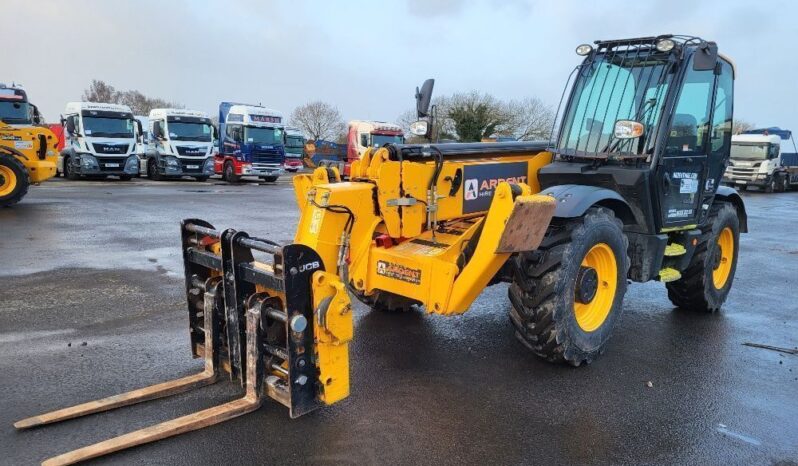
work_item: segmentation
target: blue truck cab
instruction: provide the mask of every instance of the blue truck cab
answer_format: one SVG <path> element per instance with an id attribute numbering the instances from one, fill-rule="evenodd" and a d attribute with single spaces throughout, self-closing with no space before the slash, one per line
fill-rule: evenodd
<path id="1" fill-rule="evenodd" d="M 218 152 L 214 160 L 214 172 L 228 182 L 239 182 L 242 176 L 256 176 L 266 181 L 274 182 L 284 173 L 285 155 L 284 125 L 282 113 L 265 107 L 229 102 L 222 102 L 219 107 L 219 137 Z"/>

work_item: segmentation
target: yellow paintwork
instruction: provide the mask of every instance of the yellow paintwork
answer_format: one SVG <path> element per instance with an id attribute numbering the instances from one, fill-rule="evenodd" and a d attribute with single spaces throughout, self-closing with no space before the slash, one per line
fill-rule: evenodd
<path id="1" fill-rule="evenodd" d="M 592 332 L 598 329 L 603 324 L 610 312 L 616 295 L 618 267 L 615 255 L 610 247 L 605 243 L 596 243 L 587 253 L 581 262 L 581 266 L 591 268 L 596 271 L 598 280 L 596 292 L 591 301 L 585 304 L 574 300 L 574 310 L 576 321 L 580 328 L 586 332 Z"/>
<path id="2" fill-rule="evenodd" d="M 712 274 L 713 284 L 716 289 L 722 289 L 726 284 L 731 273 L 733 262 L 735 244 L 734 243 L 734 236 L 730 227 L 725 227 L 720 233 L 717 240 L 717 244 L 719 249 L 720 258 L 717 265 L 713 270 Z"/>
<path id="3" fill-rule="evenodd" d="M 0 146 L 8 147 L 24 154 L 25 158 L 16 157 L 27 169 L 31 183 L 39 183 L 53 177 L 56 173 L 57 151 L 57 137 L 46 127 L 31 125 L 8 125 L 0 120 Z M 39 159 L 40 135 L 44 135 L 47 142 L 44 159 Z"/>
<path id="4" fill-rule="evenodd" d="M 334 273 L 324 272 L 315 272 L 313 277 L 314 333 L 317 341 L 316 350 L 319 379 L 322 388 L 320 399 L 327 404 L 331 404 L 349 396 L 349 366 L 348 343 L 353 338 L 353 323 L 351 303 L 346 288 Z"/>
<path id="5" fill-rule="evenodd" d="M 0 165 L 0 198 L 2 198 L 9 195 L 16 189 L 18 181 L 15 174 L 13 170 L 6 166 Z"/>

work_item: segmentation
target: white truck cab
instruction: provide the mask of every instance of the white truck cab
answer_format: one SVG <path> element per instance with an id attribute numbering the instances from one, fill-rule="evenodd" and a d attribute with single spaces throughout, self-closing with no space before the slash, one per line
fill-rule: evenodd
<path id="1" fill-rule="evenodd" d="M 788 152 L 790 148 L 786 143 L 791 137 L 791 132 L 774 128 L 774 132 L 778 129 L 779 134 L 769 134 L 767 130 L 757 130 L 761 134 L 745 134 L 733 135 L 732 138 L 729 163 L 724 174 L 723 183 L 745 189 L 750 186 L 761 188 L 768 192 L 783 191 L 790 188 L 791 184 L 798 182 L 798 169 L 795 165 L 795 155 Z M 787 137 L 779 135 L 783 132 Z"/>
<path id="2" fill-rule="evenodd" d="M 204 181 L 213 174 L 213 145 L 215 129 L 207 114 L 199 111 L 179 109 L 154 109 L 149 112 L 148 123 L 148 141 L 145 153 L 141 154 L 141 172 L 155 181 L 170 177 L 192 176 L 199 181 Z"/>
<path id="3" fill-rule="evenodd" d="M 78 179 L 83 176 L 118 176 L 123 180 L 128 180 L 139 173 L 139 160 L 136 154 L 137 141 L 142 133 L 141 125 L 134 117 L 129 107 L 125 105 L 89 102 L 68 102 L 60 120 L 64 129 L 64 147 L 59 156 L 56 169 L 70 179 Z"/>

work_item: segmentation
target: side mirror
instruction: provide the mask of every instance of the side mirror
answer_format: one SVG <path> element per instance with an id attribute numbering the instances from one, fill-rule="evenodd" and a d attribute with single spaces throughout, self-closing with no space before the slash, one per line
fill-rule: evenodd
<path id="1" fill-rule="evenodd" d="M 137 140 L 143 142 L 143 136 L 144 134 L 141 121 L 137 119 L 134 119 L 137 131 Z"/>
<path id="2" fill-rule="evenodd" d="M 161 140 L 163 139 L 164 134 L 161 126 L 161 122 L 158 121 L 154 123 L 153 128 L 153 134 L 156 139 Z"/>
<path id="3" fill-rule="evenodd" d="M 718 48 L 716 42 L 703 42 L 697 49 L 693 58 L 693 67 L 694 71 L 701 71 L 714 70 L 717 63 L 718 55 Z"/>
<path id="4" fill-rule="evenodd" d="M 31 105 L 32 111 L 32 117 L 31 119 L 34 124 L 38 125 L 42 123 L 42 118 L 37 106 L 33 105 Z"/>
<path id="5" fill-rule="evenodd" d="M 75 123 L 74 121 L 74 117 L 69 117 L 65 119 L 66 123 L 66 128 L 68 133 L 73 135 L 76 131 Z"/>
<path id="6" fill-rule="evenodd" d="M 619 120 L 615 122 L 614 131 L 614 137 L 617 139 L 633 139 L 642 136 L 644 131 L 644 126 L 639 122 L 632 120 Z"/>
<path id="7" fill-rule="evenodd" d="M 415 95 L 417 107 L 417 117 L 422 118 L 428 116 L 434 84 L 434 79 L 427 79 L 420 88 L 416 88 L 416 95 Z"/>
<path id="8" fill-rule="evenodd" d="M 427 120 L 420 120 L 413 122 L 410 126 L 410 132 L 417 136 L 428 138 L 431 132 L 431 126 Z"/>
<path id="9" fill-rule="evenodd" d="M 212 140 L 218 140 L 218 131 L 216 126 L 212 125 L 211 126 L 212 136 Z"/>

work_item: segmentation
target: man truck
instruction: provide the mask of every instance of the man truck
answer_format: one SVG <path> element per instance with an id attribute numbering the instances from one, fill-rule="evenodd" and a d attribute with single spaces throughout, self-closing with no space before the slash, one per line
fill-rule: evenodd
<path id="1" fill-rule="evenodd" d="M 222 102 L 219 107 L 219 146 L 218 153 L 214 159 L 214 172 L 230 183 L 239 182 L 242 176 L 256 176 L 267 182 L 275 182 L 284 172 L 285 154 L 283 117 L 280 112 L 260 106 L 226 102 Z"/>
<path id="2" fill-rule="evenodd" d="M 285 128 L 285 151 L 286 155 L 285 164 L 285 169 L 290 172 L 297 172 L 303 165 L 302 160 L 304 153 L 305 139 L 303 134 L 298 128 L 290 127 Z"/>
<path id="3" fill-rule="evenodd" d="M 37 184 L 55 175 L 58 139 L 48 128 L 41 126 L 42 120 L 37 107 L 29 102 L 25 90 L 17 84 L 8 85 L 0 83 L 0 206 L 5 207 L 18 203 L 27 193 L 31 183 Z"/>
<path id="4" fill-rule="evenodd" d="M 782 192 L 798 185 L 798 152 L 790 130 L 783 130 L 777 127 L 761 129 L 753 129 L 732 137 L 731 153 L 729 164 L 724 173 L 723 184 L 732 185 L 744 190 L 750 186 L 757 187 L 767 192 Z M 788 152 L 791 148 L 795 152 Z"/>
<path id="5" fill-rule="evenodd" d="M 149 114 L 149 137 L 146 152 L 141 155 L 141 172 L 154 180 L 190 176 L 199 181 L 206 181 L 213 173 L 213 144 L 215 128 L 206 113 L 192 110 L 174 109 L 152 109 Z"/>
<path id="6" fill-rule="evenodd" d="M 64 131 L 64 147 L 58 158 L 57 168 L 67 179 L 76 180 L 85 176 L 103 178 L 110 176 L 117 176 L 125 182 L 139 173 L 139 159 L 137 155 L 137 144 L 142 134 L 141 123 L 135 119 L 131 110 L 127 105 L 89 102 L 68 102 L 61 120 Z"/>

